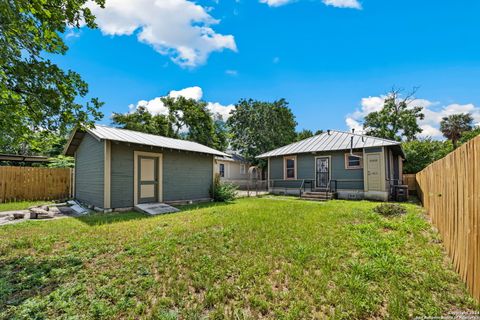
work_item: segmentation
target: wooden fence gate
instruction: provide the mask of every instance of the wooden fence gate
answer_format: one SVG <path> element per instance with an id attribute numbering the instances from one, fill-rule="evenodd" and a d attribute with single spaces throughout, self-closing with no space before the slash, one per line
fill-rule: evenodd
<path id="1" fill-rule="evenodd" d="M 438 229 L 447 252 L 451 258 L 455 268 L 465 282 L 469 290 L 476 299 L 480 302 L 480 135 L 460 147 L 442 159 L 433 163 L 416 175 L 419 188 L 418 193 L 424 206 L 431 218 L 433 225 Z"/>
<path id="2" fill-rule="evenodd" d="M 73 169 L 67 168 L 22 167 L 4 166 L 0 166 L 0 203 L 29 200 L 56 200 L 69 198 L 73 196 Z"/>

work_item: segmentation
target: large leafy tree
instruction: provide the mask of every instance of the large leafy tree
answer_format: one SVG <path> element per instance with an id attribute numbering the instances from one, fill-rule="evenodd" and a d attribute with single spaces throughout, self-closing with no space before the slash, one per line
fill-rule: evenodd
<path id="1" fill-rule="evenodd" d="M 231 135 L 231 144 L 234 149 L 240 151 L 247 160 L 253 163 L 258 163 L 262 166 L 266 164 L 258 161 L 255 157 L 260 154 L 285 145 L 294 142 L 296 138 L 295 128 L 297 123 L 293 114 L 287 103 L 284 99 L 272 102 L 263 102 L 250 99 L 248 100 L 242 99 L 237 103 L 235 108 L 227 122 Z"/>
<path id="2" fill-rule="evenodd" d="M 415 89 L 403 99 L 400 98 L 401 90 L 393 89 L 387 96 L 384 101 L 384 106 L 380 111 L 372 112 L 365 117 L 363 126 L 366 133 L 368 135 L 399 141 L 404 140 L 411 141 L 415 139 L 417 134 L 423 132 L 418 124 L 417 120 L 424 120 L 424 115 L 421 106 L 415 106 L 415 100 L 413 97 L 417 89 Z"/>
<path id="3" fill-rule="evenodd" d="M 300 141 L 323 133 L 323 130 L 317 130 L 314 134 L 314 132 L 308 129 L 304 129 L 296 133 L 296 141 Z"/>
<path id="4" fill-rule="evenodd" d="M 214 117 L 207 108 L 207 102 L 199 101 L 182 97 L 163 97 L 162 101 L 167 110 L 166 114 L 159 114 L 153 115 L 143 106 L 138 107 L 135 111 L 128 114 L 114 113 L 112 117 L 113 124 L 122 128 L 174 138 L 182 138 L 200 143 L 222 151 L 226 149 L 228 145 L 227 134 L 224 122 L 220 119 L 214 119 Z"/>
<path id="5" fill-rule="evenodd" d="M 112 123 L 117 126 L 127 129 L 137 131 L 158 135 L 176 138 L 178 137 L 175 133 L 169 120 L 167 116 L 159 114 L 153 115 L 143 106 L 139 106 L 134 112 L 128 113 L 113 113 L 112 118 Z"/>
<path id="6" fill-rule="evenodd" d="M 73 126 L 88 126 L 103 115 L 98 111 L 101 104 L 96 97 L 87 102 L 88 86 L 76 72 L 70 70 L 64 71 L 46 57 L 58 54 L 65 54 L 68 49 L 62 38 L 62 34 L 70 27 L 75 28 L 84 24 L 92 29 L 96 27 L 92 13 L 85 5 L 88 0 L 2 0 L 0 4 L 0 130 L 2 134 L 0 141 L 0 150 L 31 153 L 30 142 L 35 139 L 35 134 L 41 130 L 48 131 L 57 136 L 62 135 Z M 100 6 L 104 6 L 104 0 L 93 0 Z"/>
<path id="7" fill-rule="evenodd" d="M 296 133 L 296 141 L 300 141 L 314 136 L 314 134 L 311 130 L 307 129 L 304 129 Z"/>
<path id="8" fill-rule="evenodd" d="M 217 134 L 223 134 L 221 128 L 215 124 L 212 113 L 207 108 L 207 103 L 203 101 L 199 101 L 192 99 L 185 98 L 180 96 L 175 98 L 171 97 L 163 97 L 161 100 L 168 109 L 168 118 L 174 131 L 171 135 L 178 136 L 182 136 L 188 140 L 194 141 L 219 150 L 224 150 L 226 146 L 223 135 L 222 137 L 217 136 Z"/>
<path id="9" fill-rule="evenodd" d="M 404 164 L 403 171 L 405 173 L 417 173 L 433 162 L 442 158 L 454 149 L 449 141 L 440 141 L 429 138 L 414 140 L 401 143 L 406 156 L 406 160 Z"/>
<path id="10" fill-rule="evenodd" d="M 468 113 L 460 114 L 453 114 L 447 117 L 443 117 L 440 123 L 440 130 L 446 138 L 450 140 L 456 149 L 458 142 L 461 138 L 464 133 L 473 130 L 473 120 L 472 116 Z"/>
<path id="11" fill-rule="evenodd" d="M 472 129 L 472 130 L 464 132 L 458 142 L 461 144 L 465 143 L 474 138 L 480 135 L 480 126 L 477 126 Z"/>

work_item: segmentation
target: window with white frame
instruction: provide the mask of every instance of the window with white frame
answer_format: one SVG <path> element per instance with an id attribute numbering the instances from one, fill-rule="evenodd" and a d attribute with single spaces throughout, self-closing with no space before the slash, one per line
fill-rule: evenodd
<path id="1" fill-rule="evenodd" d="M 246 165 L 244 164 L 240 164 L 240 174 L 244 175 L 245 173 L 246 175 Z"/>
<path id="2" fill-rule="evenodd" d="M 362 154 L 360 153 L 353 153 L 353 155 L 349 153 L 346 153 L 345 156 L 345 168 L 348 169 L 359 169 L 363 168 Z"/>
<path id="3" fill-rule="evenodd" d="M 225 177 L 225 164 L 221 163 L 220 165 L 219 163 L 219 171 L 220 177 Z"/>
<path id="4" fill-rule="evenodd" d="M 289 156 L 284 158 L 284 169 L 285 167 L 284 178 L 286 180 L 295 180 L 296 178 L 296 157 L 294 156 Z"/>

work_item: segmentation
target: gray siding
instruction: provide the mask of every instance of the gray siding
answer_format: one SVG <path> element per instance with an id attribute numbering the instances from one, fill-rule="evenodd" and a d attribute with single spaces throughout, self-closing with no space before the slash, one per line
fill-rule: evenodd
<path id="1" fill-rule="evenodd" d="M 83 202 L 99 207 L 103 207 L 104 183 L 104 142 L 95 139 L 90 134 L 86 134 L 79 146 L 76 152 L 75 159 L 75 198 Z"/>
<path id="2" fill-rule="evenodd" d="M 209 192 L 213 179 L 213 156 L 195 153 L 188 153 L 175 151 L 173 152 L 164 152 L 163 167 L 163 191 L 164 201 L 187 200 L 210 198 Z"/>
<path id="3" fill-rule="evenodd" d="M 143 147 L 112 142 L 111 153 L 112 162 L 111 167 L 111 201 L 112 208 L 128 207 L 133 206 L 134 198 L 134 174 L 133 170 L 134 162 L 134 151 L 155 152 L 163 154 L 163 201 L 191 200 L 209 198 L 210 196 L 209 191 L 212 184 L 213 170 L 213 156 L 190 152 L 164 150 L 160 148 Z"/>
<path id="4" fill-rule="evenodd" d="M 119 144 L 112 142 L 111 145 L 111 204 L 112 208 L 133 207 L 134 182 L 134 166 L 133 149 L 125 144 Z"/>
<path id="5" fill-rule="evenodd" d="M 301 184 L 300 180 L 316 180 L 315 165 L 315 157 L 328 156 L 332 157 L 330 165 L 331 169 L 331 179 L 338 180 L 338 189 L 347 189 L 362 190 L 364 189 L 363 176 L 363 169 L 345 169 L 345 154 L 350 151 L 334 151 L 334 152 L 311 154 L 297 154 L 297 182 L 283 180 L 284 169 L 283 156 L 275 157 L 270 158 L 270 179 L 275 180 L 281 180 L 275 182 L 275 186 L 282 187 L 297 187 Z M 357 180 L 355 181 L 344 181 L 346 180 Z"/>

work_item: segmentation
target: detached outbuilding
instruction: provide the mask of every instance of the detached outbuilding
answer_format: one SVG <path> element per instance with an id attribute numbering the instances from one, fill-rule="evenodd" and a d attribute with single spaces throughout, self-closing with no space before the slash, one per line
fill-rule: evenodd
<path id="1" fill-rule="evenodd" d="M 206 146 L 190 141 L 175 139 L 128 130 L 97 125 L 92 129 L 74 131 L 65 148 L 64 155 L 75 156 L 75 174 L 74 195 L 77 200 L 94 206 L 100 209 L 111 209 L 130 208 L 142 203 L 174 203 L 192 201 L 203 201 L 210 200 L 210 191 L 214 178 L 214 160 L 216 156 L 229 156 L 224 153 Z"/>
<path id="2" fill-rule="evenodd" d="M 393 198 L 395 190 L 402 185 L 402 173 L 403 161 L 405 157 L 400 142 L 364 135 L 347 132 L 329 130 L 325 133 L 270 151 L 257 157 L 268 160 L 268 184 L 270 192 L 275 193 L 301 194 L 307 189 L 310 193 L 321 192 L 327 192 L 334 193 L 338 198 L 351 199 L 369 199 L 386 201 Z"/>

